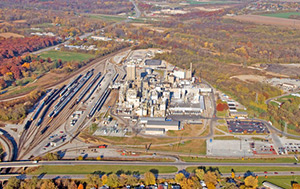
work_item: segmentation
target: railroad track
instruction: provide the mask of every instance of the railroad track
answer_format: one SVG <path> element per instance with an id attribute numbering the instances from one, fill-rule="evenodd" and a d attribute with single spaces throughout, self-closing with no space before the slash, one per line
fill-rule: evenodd
<path id="1" fill-rule="evenodd" d="M 35 147 L 46 139 L 64 123 L 65 123 L 67 117 L 68 118 L 73 113 L 75 109 L 77 109 L 79 104 L 75 103 L 80 94 L 90 83 L 96 76 L 96 74 L 94 74 L 83 86 L 74 96 L 67 104 L 59 114 L 54 118 L 53 119 L 48 117 L 48 116 L 45 116 L 43 122 L 37 128 L 36 124 L 38 119 L 33 120 L 30 127 L 26 130 L 24 130 L 21 136 L 20 140 L 20 144 L 19 146 L 21 151 L 22 151 L 19 155 L 19 159 L 23 158 L 31 152 Z M 52 111 L 54 106 L 55 106 L 55 103 L 51 103 L 53 104 L 47 109 L 46 115 L 51 111 Z M 47 127 L 49 125 L 51 126 L 42 134 L 41 135 L 41 131 Z M 100 65 L 104 63 L 101 60 L 99 66 L 97 66 L 97 70 L 101 69 Z M 44 107 L 43 111 L 47 107 Z M 24 147 L 28 147 L 25 150 Z M 56 99 L 56 103 L 57 101 L 59 99 Z"/>
<path id="2" fill-rule="evenodd" d="M 75 103 L 77 99 L 80 94 L 90 83 L 97 74 L 94 74 L 73 97 L 56 117 L 52 118 L 45 116 L 41 124 L 37 128 L 36 124 L 39 120 L 38 118 L 32 121 L 31 126 L 26 130 L 24 130 L 20 138 L 19 147 L 20 151 L 19 154 L 18 159 L 22 159 L 26 156 L 31 155 L 32 151 L 42 142 L 46 140 L 51 135 L 61 127 L 78 107 L 79 104 Z M 105 58 L 92 64 L 89 64 L 84 70 L 86 71 L 92 67 L 96 63 L 100 65 L 94 66 L 95 70 L 103 70 L 103 65 L 106 66 L 106 61 L 113 56 L 121 52 L 116 52 Z M 84 121 L 78 127 L 72 136 L 72 141 L 84 128 L 86 126 L 87 118 L 86 117 Z M 53 103 L 53 101 L 51 105 L 46 111 L 46 115 L 48 115 L 50 111 L 52 111 L 58 99 Z M 117 68 L 116 71 L 120 75 L 125 75 L 124 70 Z M 48 125 L 49 126 L 42 135 L 41 131 L 45 129 Z M 44 111 L 47 106 L 46 106 L 40 111 Z M 124 51 L 128 50 L 128 48 L 121 50 Z M 117 79 L 120 80 L 121 76 Z M 78 71 L 77 74 L 81 74 Z M 105 70 L 102 75 L 106 72 Z M 65 127 L 66 123 L 64 126 Z"/>

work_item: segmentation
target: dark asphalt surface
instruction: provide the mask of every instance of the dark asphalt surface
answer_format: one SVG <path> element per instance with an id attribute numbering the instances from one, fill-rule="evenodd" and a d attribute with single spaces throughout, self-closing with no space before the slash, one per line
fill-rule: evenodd
<path id="1" fill-rule="evenodd" d="M 17 167 L 39 166 L 42 165 L 128 165 L 139 166 L 137 165 L 144 166 L 178 166 L 182 167 L 193 166 L 243 166 L 266 167 L 300 167 L 300 164 L 286 163 L 233 163 L 229 163 L 215 162 L 209 163 L 203 162 L 179 162 L 181 161 L 175 162 L 151 162 L 129 161 L 68 161 L 63 160 L 59 161 L 41 161 L 37 163 L 35 163 L 31 161 L 25 161 L 5 162 L 1 162 L 0 164 L 0 168 Z"/>

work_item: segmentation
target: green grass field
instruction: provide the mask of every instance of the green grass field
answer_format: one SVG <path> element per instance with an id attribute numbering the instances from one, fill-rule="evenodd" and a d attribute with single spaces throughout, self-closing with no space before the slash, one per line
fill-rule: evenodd
<path id="1" fill-rule="evenodd" d="M 53 50 L 52 51 L 48 51 L 41 54 L 40 55 L 42 58 L 47 59 L 49 56 L 52 60 L 56 60 L 60 59 L 64 62 L 65 61 L 77 61 L 81 62 L 88 59 L 93 58 L 96 56 L 94 55 L 82 53 L 72 52 L 59 51 Z"/>
<path id="2" fill-rule="evenodd" d="M 224 117 L 228 115 L 228 114 L 226 110 L 222 111 L 217 111 L 217 114 L 215 114 L 219 117 Z"/>
<path id="3" fill-rule="evenodd" d="M 212 167 L 213 171 L 214 169 L 218 169 L 221 173 L 231 173 L 232 168 L 236 173 L 244 173 L 248 171 L 254 172 L 254 173 L 258 172 L 262 172 L 267 171 L 267 172 L 284 171 L 300 171 L 300 168 L 298 167 L 262 167 L 244 166 L 220 166 L 216 167 Z M 189 172 L 193 172 L 197 167 L 188 167 L 186 170 Z M 210 167 L 206 166 L 206 168 L 208 171 Z"/>
<path id="4" fill-rule="evenodd" d="M 285 12 L 283 13 L 276 13 L 262 14 L 262 16 L 276 17 L 279 18 L 288 18 L 292 15 L 296 15 L 300 16 L 300 12 Z"/>
<path id="5" fill-rule="evenodd" d="M 260 185 L 261 185 L 263 181 L 267 181 L 277 185 L 283 188 L 290 189 L 292 188 L 291 183 L 293 181 L 300 183 L 300 176 L 296 176 L 296 175 L 294 176 L 272 176 L 267 178 L 261 177 L 258 178 L 259 184 Z"/>
<path id="6" fill-rule="evenodd" d="M 218 125 L 217 128 L 225 132 L 228 132 L 228 127 L 224 125 Z M 220 121 L 224 121 L 222 120 L 218 120 L 218 122 Z"/>
<path id="7" fill-rule="evenodd" d="M 127 19 L 126 16 L 114 16 L 110 15 L 94 14 L 88 14 L 89 17 L 93 19 L 98 19 L 106 21 L 119 22 Z"/>
<path id="8" fill-rule="evenodd" d="M 251 163 L 293 163 L 295 162 L 294 158 L 256 158 L 241 160 L 243 159 L 225 159 L 207 158 L 196 158 L 184 156 L 179 157 L 184 161 L 189 162 L 214 162 L 231 163 L 246 163 L 244 164 Z"/>
<path id="9" fill-rule="evenodd" d="M 157 170 L 158 173 L 173 173 L 178 171 L 178 169 L 174 166 L 136 166 L 114 165 L 75 165 L 57 166 L 53 166 L 45 165 L 47 166 L 42 166 L 38 169 L 36 171 L 29 173 L 33 175 L 38 175 L 43 173 L 50 174 L 90 174 L 98 172 L 99 173 L 100 172 L 104 174 L 110 173 L 125 172 L 138 172 L 139 174 L 143 174 L 151 170 Z"/>
<path id="10" fill-rule="evenodd" d="M 33 86 L 29 87 L 23 87 L 19 89 L 15 90 L 13 90 L 13 91 L 8 94 L 10 95 L 16 95 L 29 92 L 30 91 L 32 91 L 38 87 L 36 86 Z"/>

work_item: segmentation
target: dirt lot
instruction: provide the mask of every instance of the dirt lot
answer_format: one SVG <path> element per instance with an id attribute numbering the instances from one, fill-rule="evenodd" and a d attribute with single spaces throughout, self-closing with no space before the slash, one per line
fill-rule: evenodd
<path id="1" fill-rule="evenodd" d="M 251 81 L 249 82 L 261 82 L 265 81 L 266 77 L 265 76 L 255 75 L 236 75 L 238 76 L 233 76 L 230 78 L 237 78 L 243 81 L 247 82 Z"/>
<path id="2" fill-rule="evenodd" d="M 0 26 L 3 25 L 12 25 L 12 23 L 17 24 L 22 24 L 28 22 L 25 20 L 16 20 L 11 22 L 7 22 L 3 20 L 0 20 Z"/>
<path id="3" fill-rule="evenodd" d="M 162 33 L 167 29 L 159 27 L 154 27 L 150 24 L 147 24 L 135 23 L 130 24 L 137 27 L 142 27 L 147 28 L 151 30 L 156 31 Z"/>
<path id="4" fill-rule="evenodd" d="M 255 15 L 239 15 L 237 16 L 232 16 L 234 17 L 229 16 L 225 16 L 225 18 L 228 18 L 240 21 L 251 22 L 258 24 L 276 25 L 277 26 L 290 27 L 300 29 L 300 20 L 290 19 L 280 18 L 263 16 Z"/>
<path id="5" fill-rule="evenodd" d="M 22 38 L 25 36 L 14 33 L 6 32 L 8 33 L 0 33 L 0 37 L 9 38 L 11 37 Z"/>
<path id="6" fill-rule="evenodd" d="M 266 67 L 265 71 L 270 72 L 272 72 L 286 75 L 291 76 L 298 76 L 300 72 L 300 67 L 296 65 L 295 66 L 292 64 L 267 64 L 265 65 Z"/>

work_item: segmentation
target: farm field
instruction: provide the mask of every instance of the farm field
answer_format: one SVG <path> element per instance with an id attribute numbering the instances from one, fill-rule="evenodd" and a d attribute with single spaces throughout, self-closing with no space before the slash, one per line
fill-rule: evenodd
<path id="1" fill-rule="evenodd" d="M 245 22 L 250 22 L 258 24 L 262 24 L 279 26 L 286 27 L 290 27 L 298 29 L 300 29 L 300 20 L 290 19 L 274 17 L 265 16 L 257 15 L 239 15 L 237 16 L 230 17 L 228 16 L 223 17 L 226 18 L 233 19 L 235 20 Z"/>
<path id="2" fill-rule="evenodd" d="M 0 33 L 0 37 L 9 38 L 11 37 L 22 38 L 25 36 L 14 33 L 8 32 L 7 32 L 5 33 Z"/>
<path id="3" fill-rule="evenodd" d="M 267 16 L 271 17 L 284 18 L 288 19 L 290 16 L 295 15 L 300 16 L 300 12 L 286 12 L 282 13 L 275 13 L 263 14 L 260 16 Z"/>
<path id="4" fill-rule="evenodd" d="M 45 52 L 39 55 L 43 58 L 46 59 L 49 57 L 53 60 L 57 60 L 60 59 L 64 62 L 65 61 L 79 61 L 81 62 L 95 57 L 95 55 L 87 54 L 83 53 L 71 52 L 59 51 L 54 50 L 46 52 Z"/>
<path id="5" fill-rule="evenodd" d="M 106 21 L 119 22 L 127 19 L 126 16 L 120 16 L 110 15 L 94 14 L 88 14 L 87 16 L 93 19 L 98 19 Z"/>

